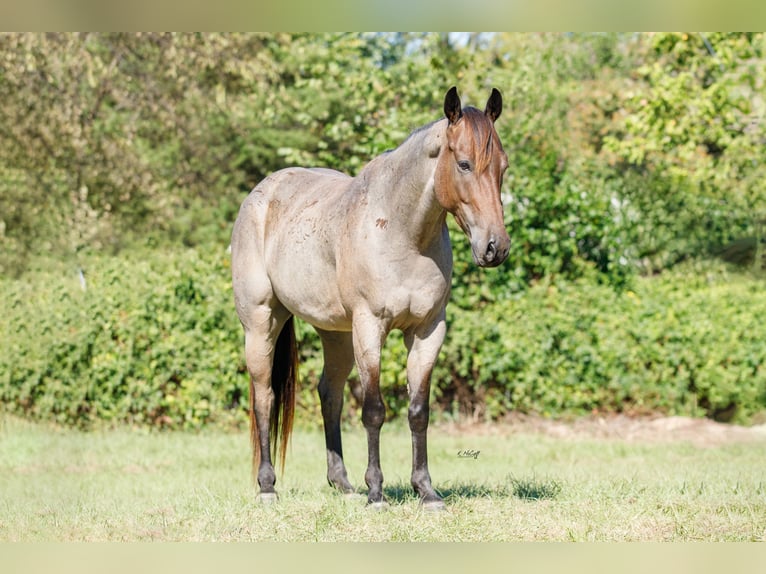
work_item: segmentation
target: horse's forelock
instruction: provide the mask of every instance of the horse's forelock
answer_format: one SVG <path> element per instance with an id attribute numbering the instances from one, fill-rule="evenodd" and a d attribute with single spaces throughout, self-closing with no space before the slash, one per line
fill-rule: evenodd
<path id="1" fill-rule="evenodd" d="M 463 110 L 464 119 L 470 124 L 472 131 L 477 154 L 475 168 L 477 172 L 482 172 L 489 164 L 491 160 L 494 147 L 494 141 L 496 137 L 493 123 L 489 117 L 484 113 L 473 107 L 468 107 Z"/>

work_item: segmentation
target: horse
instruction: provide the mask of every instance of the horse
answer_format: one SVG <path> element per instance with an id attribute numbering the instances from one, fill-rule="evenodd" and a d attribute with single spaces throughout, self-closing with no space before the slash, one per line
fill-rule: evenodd
<path id="1" fill-rule="evenodd" d="M 360 381 L 363 425 L 367 433 L 368 463 L 364 477 L 368 488 L 367 504 L 379 508 L 385 506 L 379 439 L 386 412 L 380 389 L 380 352 L 391 329 L 401 329 L 407 350 L 408 421 L 412 439 L 412 486 L 426 509 L 444 509 L 444 502 L 432 486 L 427 457 L 430 377 L 446 332 L 445 311 L 450 292 L 453 260 L 446 218 L 450 212 L 470 241 L 473 261 L 480 267 L 497 267 L 508 257 L 510 241 L 504 222 L 500 189 L 508 161 L 494 125 L 502 110 L 502 94 L 494 87 L 483 111 L 470 106 L 463 108 L 455 86 L 445 94 L 442 118 L 413 131 L 403 143 L 371 160 L 355 177 L 325 168 L 288 167 L 274 172 L 257 185 L 243 201 L 234 224 L 231 241 L 231 268 L 235 307 L 244 331 L 245 360 L 250 379 L 250 430 L 253 476 L 259 487 L 258 500 L 269 504 L 277 500 L 274 461 L 279 451 L 282 472 L 293 419 L 298 365 L 293 316 L 313 325 L 321 340 L 324 363 L 318 386 L 324 428 L 328 483 L 344 494 L 355 494 L 344 464 L 340 424 L 344 385 L 355 363 Z"/>

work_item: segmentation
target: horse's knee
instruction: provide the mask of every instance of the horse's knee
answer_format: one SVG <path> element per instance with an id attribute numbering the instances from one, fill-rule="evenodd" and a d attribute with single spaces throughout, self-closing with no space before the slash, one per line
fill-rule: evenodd
<path id="1" fill-rule="evenodd" d="M 408 418 L 410 430 L 413 432 L 422 432 L 426 430 L 429 422 L 429 406 L 427 402 L 422 403 L 411 403 L 408 410 Z"/>
<path id="2" fill-rule="evenodd" d="M 382 427 L 385 417 L 385 407 L 382 400 L 376 400 L 374 401 L 365 401 L 363 405 L 362 414 L 362 421 L 365 427 L 379 428 Z"/>

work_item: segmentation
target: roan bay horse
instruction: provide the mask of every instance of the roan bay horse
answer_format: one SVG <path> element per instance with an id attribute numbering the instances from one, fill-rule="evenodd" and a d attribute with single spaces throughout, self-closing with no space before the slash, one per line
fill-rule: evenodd
<path id="1" fill-rule="evenodd" d="M 446 92 L 443 118 L 416 130 L 397 148 L 370 161 L 355 178 L 326 168 L 285 168 L 264 179 L 243 202 L 232 232 L 232 275 L 236 309 L 244 329 L 246 362 L 250 377 L 250 416 L 253 464 L 262 502 L 274 502 L 276 474 L 271 460 L 279 445 L 282 469 L 293 417 L 297 368 L 293 315 L 315 326 L 323 345 L 324 365 L 318 388 L 324 425 L 329 483 L 344 493 L 354 493 L 343 460 L 340 423 L 344 386 L 355 361 L 362 388 L 362 419 L 368 439 L 368 465 L 365 475 L 370 506 L 384 506 L 378 441 L 386 413 L 379 386 L 381 349 L 390 330 L 401 329 L 408 350 L 407 373 L 409 400 L 408 420 L 412 435 L 412 485 L 426 509 L 445 507 L 432 485 L 427 462 L 426 436 L 429 419 L 430 376 L 446 331 L 445 310 L 451 286 L 452 252 L 445 217 L 451 212 L 471 243 L 473 260 L 480 267 L 494 267 L 506 260 L 511 242 L 504 225 L 500 189 L 508 161 L 493 124 L 502 111 L 502 95 L 494 88 L 483 112 L 470 106 L 463 109 L 455 87 Z"/>

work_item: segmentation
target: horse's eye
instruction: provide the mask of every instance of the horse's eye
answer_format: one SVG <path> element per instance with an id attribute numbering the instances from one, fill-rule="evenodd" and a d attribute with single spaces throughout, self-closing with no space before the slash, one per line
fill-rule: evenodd
<path id="1" fill-rule="evenodd" d="M 459 169 L 464 172 L 470 172 L 472 168 L 470 161 L 462 160 L 457 162 Z"/>

